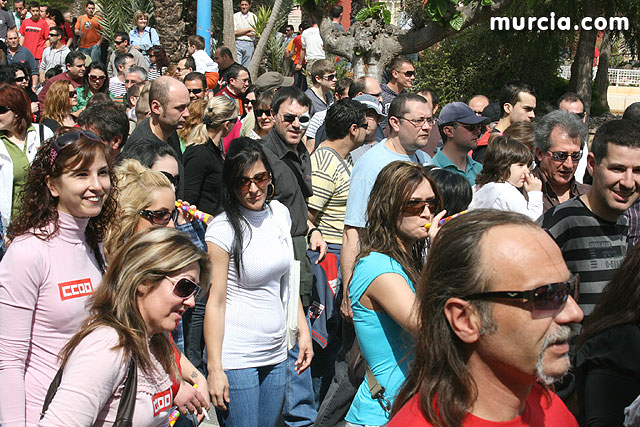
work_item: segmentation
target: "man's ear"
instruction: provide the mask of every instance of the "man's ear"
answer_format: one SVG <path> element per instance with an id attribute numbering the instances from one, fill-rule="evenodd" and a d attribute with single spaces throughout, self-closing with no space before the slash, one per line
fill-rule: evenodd
<path id="1" fill-rule="evenodd" d="M 156 114 L 157 115 L 161 115 L 163 110 L 161 105 L 159 101 L 157 100 L 153 100 L 150 105 L 150 112 L 152 112 Z"/>
<path id="2" fill-rule="evenodd" d="M 442 128 L 444 133 L 447 137 L 447 139 L 449 139 L 453 137 L 454 129 L 454 127 L 450 125 L 446 126 L 445 126 Z"/>
<path id="3" fill-rule="evenodd" d="M 539 147 L 535 147 L 535 155 L 537 163 L 540 164 L 541 162 L 542 156 L 542 152 Z"/>
<path id="4" fill-rule="evenodd" d="M 507 115 L 511 114 L 513 108 L 512 104 L 508 103 L 506 103 L 503 105 L 504 111 L 505 111 Z"/>
<path id="5" fill-rule="evenodd" d="M 458 298 L 449 298 L 445 304 L 444 309 L 444 314 L 452 330 L 461 341 L 466 344 L 471 344 L 476 342 L 479 338 L 481 334 L 482 324 L 482 320 L 476 309 L 468 301 Z"/>
<path id="6" fill-rule="evenodd" d="M 594 170 L 597 163 L 595 157 L 595 155 L 591 152 L 589 152 L 587 158 L 587 169 L 589 173 L 593 178 L 594 175 Z"/>

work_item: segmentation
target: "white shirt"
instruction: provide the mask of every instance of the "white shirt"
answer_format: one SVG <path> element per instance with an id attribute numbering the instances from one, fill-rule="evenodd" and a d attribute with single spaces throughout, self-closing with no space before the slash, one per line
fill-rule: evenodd
<path id="1" fill-rule="evenodd" d="M 467 210 L 480 209 L 492 209 L 522 213 L 535 221 L 543 214 L 543 195 L 542 191 L 532 191 L 528 192 L 529 201 L 527 202 L 525 198 L 515 186 L 506 182 L 491 182 L 481 186 L 475 184 L 473 187 L 474 192 L 472 201 Z"/>
<path id="2" fill-rule="evenodd" d="M 195 62 L 196 66 L 196 71 L 203 74 L 207 72 L 218 72 L 218 66 L 204 50 L 197 50 L 191 55 Z"/>
<path id="3" fill-rule="evenodd" d="M 240 12 L 236 12 L 234 15 L 234 31 L 238 30 L 252 27 L 252 25 L 255 26 L 256 18 L 255 14 L 249 12 L 245 15 Z M 255 38 L 255 36 L 249 36 L 245 35 L 236 37 L 236 40 L 253 41 Z"/>
<path id="4" fill-rule="evenodd" d="M 311 27 L 303 31 L 301 38 L 302 47 L 306 50 L 305 57 L 306 61 L 312 60 L 316 60 L 325 59 L 325 54 L 323 46 L 323 41 L 320 35 L 319 28 L 317 27 Z"/>

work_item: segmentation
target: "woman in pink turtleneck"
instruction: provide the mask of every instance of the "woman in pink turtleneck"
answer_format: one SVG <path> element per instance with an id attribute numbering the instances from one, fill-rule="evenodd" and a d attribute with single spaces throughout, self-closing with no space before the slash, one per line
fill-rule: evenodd
<path id="1" fill-rule="evenodd" d="M 0 266 L 0 403 L 0 423 L 3 427 L 35 425 L 38 421 L 47 389 L 59 366 L 58 353 L 76 332 L 88 315 L 85 303 L 101 281 L 104 270 L 104 263 L 100 244 L 104 229 L 114 215 L 115 203 L 112 188 L 114 177 L 108 149 L 97 135 L 90 132 L 61 128 L 54 137 L 41 146 L 32 163 L 24 189 L 22 210 L 11 224 L 7 234 L 12 241 Z"/>

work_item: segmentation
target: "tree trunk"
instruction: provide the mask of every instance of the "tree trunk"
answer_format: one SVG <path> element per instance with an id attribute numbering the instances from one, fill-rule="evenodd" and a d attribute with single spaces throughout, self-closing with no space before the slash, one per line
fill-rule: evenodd
<path id="1" fill-rule="evenodd" d="M 325 18 L 320 25 L 320 30 L 326 51 L 349 59 L 354 68 L 354 77 L 367 75 L 380 79 L 385 68 L 397 55 L 416 53 L 431 46 L 452 34 L 457 32 L 451 28 L 432 22 L 425 25 L 419 25 L 409 30 L 401 30 L 393 25 L 385 25 L 379 20 L 369 18 L 363 22 L 355 22 L 345 34 L 334 30 L 329 19 Z M 462 30 L 478 22 L 487 19 L 509 5 L 514 0 L 493 0 L 491 6 L 481 6 L 479 2 L 474 2 L 458 8 L 466 17 Z M 305 2 L 305 12 L 307 12 L 307 4 L 315 5 L 315 2 Z"/>
<path id="2" fill-rule="evenodd" d="M 255 49 L 249 66 L 249 72 L 251 79 L 255 81 L 258 77 L 259 66 L 263 57 L 280 12 L 283 0 L 275 0 L 268 20 Z"/>
<path id="3" fill-rule="evenodd" d="M 600 50 L 600 54 L 598 68 L 594 82 L 594 86 L 596 87 L 599 93 L 597 106 L 599 111 L 603 113 L 610 111 L 607 98 L 607 94 L 609 83 L 608 71 L 609 69 L 609 61 L 611 53 L 611 35 L 609 31 L 605 30 L 603 36 Z"/>
<path id="4" fill-rule="evenodd" d="M 183 57 L 185 52 L 185 43 L 186 39 L 185 24 L 182 18 L 183 12 L 183 0 L 154 0 L 155 10 L 155 27 L 160 38 L 161 44 L 165 49 L 170 61 L 177 61 Z"/>
<path id="5" fill-rule="evenodd" d="M 234 23 L 233 14 L 233 0 L 223 0 L 223 13 L 224 17 L 223 22 L 223 41 L 224 45 L 230 49 L 232 53 L 234 60 L 237 61 L 237 55 L 235 39 Z"/>
<path id="6" fill-rule="evenodd" d="M 594 29 L 588 30 L 581 29 L 575 58 L 571 68 L 571 76 L 568 87 L 569 91 L 575 92 L 582 98 L 585 107 L 585 111 L 589 114 L 591 108 L 592 82 L 592 71 L 595 46 L 598 31 Z M 585 0 L 584 5 L 584 17 L 591 17 L 594 19 L 598 17 L 600 13 L 600 0 Z"/>

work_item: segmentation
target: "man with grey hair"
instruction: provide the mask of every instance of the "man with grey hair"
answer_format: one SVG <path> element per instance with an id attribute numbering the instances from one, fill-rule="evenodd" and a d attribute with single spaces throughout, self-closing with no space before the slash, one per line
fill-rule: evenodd
<path id="1" fill-rule="evenodd" d="M 133 66 L 126 70 L 124 84 L 125 82 L 125 89 L 128 91 L 132 86 L 136 85 L 141 86 L 147 81 L 148 75 L 147 70 L 141 67 L 137 66 Z"/>
<path id="2" fill-rule="evenodd" d="M 542 117 L 536 125 L 535 134 L 535 156 L 537 165 L 532 173 L 543 182 L 543 207 L 544 211 L 572 198 L 586 193 L 589 189 L 588 185 L 579 183 L 575 178 L 575 174 L 579 161 L 582 156 L 582 141 L 587 137 L 588 127 L 575 114 L 564 111 L 555 110 Z"/>
<path id="3" fill-rule="evenodd" d="M 117 71 L 117 74 L 109 79 L 109 91 L 112 96 L 117 99 L 122 99 L 126 93 L 127 88 L 125 86 L 125 72 L 135 65 L 135 58 L 129 53 L 126 52 L 122 53 L 118 53 L 114 61 L 114 64 Z"/>

